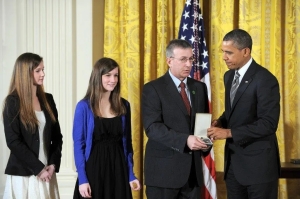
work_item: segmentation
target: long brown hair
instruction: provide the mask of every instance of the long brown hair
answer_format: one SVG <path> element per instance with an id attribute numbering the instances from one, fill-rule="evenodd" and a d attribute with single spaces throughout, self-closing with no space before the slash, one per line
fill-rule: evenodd
<path id="1" fill-rule="evenodd" d="M 30 53 L 24 53 L 19 56 L 16 61 L 14 67 L 9 89 L 8 95 L 15 95 L 19 96 L 20 106 L 19 112 L 20 120 L 27 130 L 31 130 L 34 134 L 35 133 L 34 129 L 38 126 L 39 123 L 35 114 L 33 106 L 33 98 L 32 87 L 34 82 L 33 75 L 34 69 L 36 69 L 43 60 L 43 58 L 36 54 Z M 46 99 L 46 98 L 43 86 L 37 84 L 37 89 L 36 94 L 41 104 L 43 104 L 47 111 L 50 115 L 52 121 L 55 122 L 56 120 L 54 115 Z M 6 106 L 6 103 L 3 105 Z"/>
<path id="2" fill-rule="evenodd" d="M 113 59 L 104 57 L 98 60 L 93 67 L 93 69 L 90 76 L 89 85 L 85 96 L 84 99 L 88 99 L 90 101 L 90 105 L 94 115 L 99 115 L 100 117 L 100 111 L 99 103 L 102 97 L 102 94 L 106 91 L 103 86 L 102 81 L 102 75 L 104 75 L 108 73 L 114 69 L 119 67 L 118 63 L 114 60 Z M 111 104 L 111 109 L 114 114 L 118 115 L 118 116 L 126 113 L 126 110 L 121 100 L 120 91 L 120 69 L 119 71 L 118 82 L 114 89 L 111 93 L 109 99 L 109 100 Z"/>

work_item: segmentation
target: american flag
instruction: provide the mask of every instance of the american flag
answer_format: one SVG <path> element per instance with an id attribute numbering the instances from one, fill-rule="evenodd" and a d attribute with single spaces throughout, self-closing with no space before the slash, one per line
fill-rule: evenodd
<path id="1" fill-rule="evenodd" d="M 199 0 L 186 0 L 185 6 L 183 10 L 178 37 L 191 43 L 193 47 L 193 52 L 195 61 L 193 63 L 193 68 L 191 72 L 190 76 L 197 80 L 204 82 L 207 86 L 208 92 L 209 104 L 211 101 L 211 91 L 209 71 L 209 63 L 208 52 L 204 35 L 204 24 L 203 19 L 200 8 Z M 212 147 L 209 155 L 202 157 L 203 168 L 204 182 L 204 186 L 202 190 L 202 195 L 204 199 L 217 199 L 216 182 L 216 175 L 214 159 L 214 152 Z"/>

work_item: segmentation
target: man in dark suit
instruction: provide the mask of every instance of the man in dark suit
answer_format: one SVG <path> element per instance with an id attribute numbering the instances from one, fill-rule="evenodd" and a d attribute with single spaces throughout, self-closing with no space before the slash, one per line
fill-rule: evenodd
<path id="1" fill-rule="evenodd" d="M 235 29 L 224 36 L 222 44 L 223 59 L 230 70 L 226 72 L 224 76 L 225 94 L 225 112 L 216 120 L 212 122 L 212 127 L 208 129 L 208 136 L 213 140 L 217 140 L 226 139 L 225 150 L 225 160 L 224 177 L 227 188 L 227 194 L 229 199 L 250 199 L 254 198 L 269 199 L 277 199 L 278 185 L 278 180 L 280 173 L 280 163 L 278 145 L 276 134 L 280 111 L 280 98 L 278 81 L 269 71 L 255 62 L 251 56 L 252 40 L 251 36 L 245 31 L 240 29 Z"/>
<path id="2" fill-rule="evenodd" d="M 209 110 L 208 103 L 207 89 L 205 84 L 188 77 L 192 68 L 193 56 L 192 47 L 187 41 L 175 39 L 168 44 L 166 51 L 166 59 L 169 69 L 163 76 L 144 85 L 142 96 L 142 106 L 143 124 L 148 140 L 145 153 L 144 172 L 145 177 L 146 193 L 148 199 L 167 199 L 196 198 L 200 198 L 200 187 L 203 182 L 202 165 L 201 156 L 204 150 L 208 154 L 209 147 L 199 138 L 193 135 L 195 117 L 195 113 L 208 113 Z M 180 92 L 185 92 L 188 99 L 184 102 Z M 184 89 L 178 88 L 182 81 L 186 86 Z"/>

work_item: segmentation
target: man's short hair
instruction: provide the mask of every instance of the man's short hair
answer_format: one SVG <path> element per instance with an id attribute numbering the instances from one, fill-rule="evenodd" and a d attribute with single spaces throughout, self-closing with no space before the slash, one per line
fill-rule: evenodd
<path id="1" fill-rule="evenodd" d="M 233 41 L 233 45 L 238 49 L 241 50 L 245 48 L 249 48 L 251 52 L 252 48 L 252 39 L 248 32 L 244 31 L 246 30 L 239 29 L 235 29 L 229 32 L 224 36 L 223 41 Z"/>
<path id="2" fill-rule="evenodd" d="M 191 48 L 192 50 L 192 46 L 188 41 L 180 39 L 173 39 L 175 40 L 171 40 L 166 48 L 166 57 L 171 57 L 173 56 L 173 52 L 175 48 L 180 48 L 184 49 Z"/>

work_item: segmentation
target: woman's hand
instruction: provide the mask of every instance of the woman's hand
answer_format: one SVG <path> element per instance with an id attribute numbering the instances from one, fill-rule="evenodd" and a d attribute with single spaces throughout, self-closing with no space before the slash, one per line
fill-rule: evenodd
<path id="1" fill-rule="evenodd" d="M 52 176 L 55 171 L 55 169 L 54 165 L 50 165 L 45 168 L 48 172 L 50 175 L 50 180 Z"/>
<path id="2" fill-rule="evenodd" d="M 139 191 L 141 187 L 140 184 L 139 180 L 135 179 L 136 180 L 130 181 L 130 185 L 131 189 L 137 191 L 138 189 Z"/>
<path id="3" fill-rule="evenodd" d="M 40 180 L 48 182 L 52 179 L 51 178 L 52 174 L 51 176 L 50 174 L 46 169 L 45 167 L 37 176 Z"/>
<path id="4" fill-rule="evenodd" d="M 79 186 L 79 191 L 82 197 L 87 198 L 91 198 L 91 188 L 89 184 L 90 183 L 85 183 L 80 185 Z"/>

